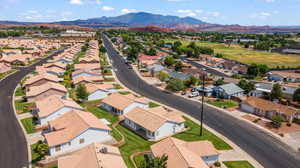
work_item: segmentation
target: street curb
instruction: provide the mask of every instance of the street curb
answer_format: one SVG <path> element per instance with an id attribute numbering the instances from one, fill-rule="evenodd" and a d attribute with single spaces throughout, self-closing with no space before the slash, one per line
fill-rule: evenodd
<path id="1" fill-rule="evenodd" d="M 14 89 L 12 102 L 13 108 L 15 115 L 15 116 L 19 123 L 23 131 L 27 145 L 28 154 L 28 158 L 29 164 L 28 168 L 31 168 L 32 167 L 31 162 L 32 159 L 31 154 L 31 146 L 28 140 L 28 135 L 21 121 L 18 117 L 18 116 L 15 106 L 15 93 L 18 87 L 19 87 L 19 83 L 15 89 Z"/>
<path id="2" fill-rule="evenodd" d="M 213 129 L 209 127 L 205 124 L 203 124 L 204 128 L 211 132 L 216 136 L 220 138 L 227 143 L 234 149 L 232 150 L 238 150 L 243 153 L 249 158 L 248 160 L 251 164 L 255 165 L 255 168 L 262 168 L 264 167 L 260 164 L 251 156 L 237 145 L 226 137 Z M 151 99 L 148 99 L 156 103 L 166 107 L 170 109 L 172 109 L 178 111 L 184 116 L 190 119 L 198 124 L 201 122 L 199 121 L 193 117 L 181 111 L 175 109 L 164 104 Z M 117 82 L 132 93 L 139 95 L 141 95 L 131 90 L 125 86 L 122 82 L 120 82 L 116 75 L 114 69 L 113 71 L 113 75 L 116 81 Z M 110 63 L 111 64 L 112 64 L 111 61 L 107 53 L 107 57 Z M 146 81 L 143 79 L 137 74 L 141 80 L 142 80 Z M 159 88 L 157 88 L 161 90 L 163 89 Z M 193 99 L 192 101 L 194 101 Z"/>
<path id="3" fill-rule="evenodd" d="M 11 75 L 12 75 L 20 71 L 21 70 L 15 69 L 16 71 L 6 75 L 5 77 L 0 80 L 0 82 L 1 82 Z"/>

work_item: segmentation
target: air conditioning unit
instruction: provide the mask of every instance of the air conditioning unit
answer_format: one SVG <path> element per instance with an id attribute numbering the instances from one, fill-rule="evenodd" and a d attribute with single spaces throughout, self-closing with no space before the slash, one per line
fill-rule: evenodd
<path id="1" fill-rule="evenodd" d="M 104 147 L 99 150 L 101 153 L 107 153 L 108 151 L 107 147 Z"/>

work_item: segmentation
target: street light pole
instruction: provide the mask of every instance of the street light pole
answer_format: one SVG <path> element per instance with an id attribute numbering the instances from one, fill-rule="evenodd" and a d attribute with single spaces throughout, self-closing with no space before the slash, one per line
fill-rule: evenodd
<path id="1" fill-rule="evenodd" d="M 204 90 L 205 84 L 205 76 L 203 73 L 202 78 L 202 96 L 201 111 L 201 119 L 200 132 L 200 136 L 203 136 L 203 119 L 204 105 L 204 100 L 205 94 Z"/>

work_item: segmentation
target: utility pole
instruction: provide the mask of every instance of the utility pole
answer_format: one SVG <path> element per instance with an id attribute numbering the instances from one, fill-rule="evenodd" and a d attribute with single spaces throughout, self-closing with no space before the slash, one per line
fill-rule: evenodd
<path id="1" fill-rule="evenodd" d="M 205 84 L 205 74 L 203 74 L 202 77 L 202 96 L 201 111 L 201 119 L 200 132 L 200 136 L 203 136 L 203 117 L 204 107 L 204 103 L 205 91 L 204 93 L 205 88 L 204 90 Z"/>

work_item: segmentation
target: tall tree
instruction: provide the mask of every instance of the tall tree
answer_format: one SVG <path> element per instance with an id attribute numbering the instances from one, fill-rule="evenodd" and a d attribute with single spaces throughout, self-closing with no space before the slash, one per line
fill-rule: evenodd
<path id="1" fill-rule="evenodd" d="M 272 100 L 276 99 L 280 99 L 282 96 L 282 92 L 280 84 L 275 84 L 272 89 L 271 93 L 270 94 L 270 99 Z"/>
<path id="2" fill-rule="evenodd" d="M 139 167 L 140 168 L 167 168 L 167 164 L 168 156 L 166 155 L 164 155 L 160 157 L 146 157 L 144 161 L 143 161 Z"/>
<path id="3" fill-rule="evenodd" d="M 79 98 L 80 101 L 82 101 L 86 100 L 89 94 L 87 91 L 85 86 L 81 84 L 79 84 L 76 90 L 76 94 L 77 98 Z"/>
<path id="4" fill-rule="evenodd" d="M 297 101 L 300 102 L 300 87 L 297 89 L 296 90 L 293 95 L 293 101 Z"/>

